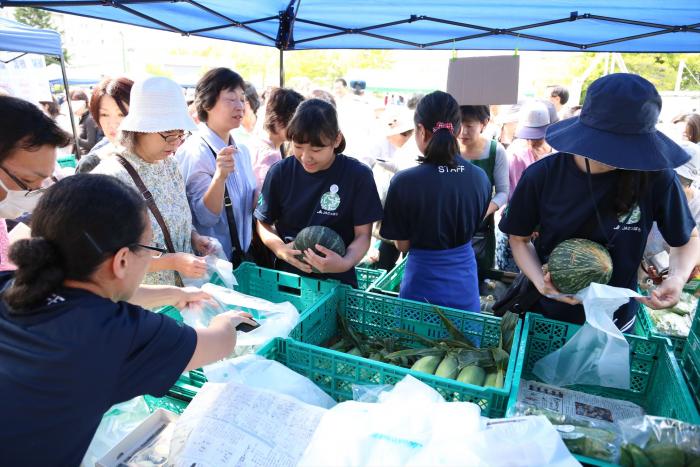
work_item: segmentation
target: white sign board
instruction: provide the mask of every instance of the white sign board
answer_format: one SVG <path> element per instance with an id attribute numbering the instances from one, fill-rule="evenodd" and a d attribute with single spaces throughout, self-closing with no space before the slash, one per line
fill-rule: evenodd
<path id="1" fill-rule="evenodd" d="M 45 59 L 43 55 L 33 54 L 27 54 L 13 60 L 11 60 L 19 55 L 15 52 L 0 52 L 0 88 L 6 93 L 16 97 L 19 97 L 37 104 L 41 101 L 50 101 L 51 97 L 50 86 L 46 71 Z"/>
<path id="2" fill-rule="evenodd" d="M 505 56 L 475 57 L 450 59 L 447 82 L 447 92 L 453 96 L 460 105 L 494 105 L 513 104 L 517 103 L 519 74 L 519 55 Z"/>

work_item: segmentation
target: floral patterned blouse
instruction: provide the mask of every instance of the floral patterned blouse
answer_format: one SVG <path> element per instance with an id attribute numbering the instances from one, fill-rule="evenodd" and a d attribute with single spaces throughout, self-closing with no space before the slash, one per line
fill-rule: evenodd
<path id="1" fill-rule="evenodd" d="M 191 238 L 193 228 L 191 214 L 186 194 L 184 181 L 175 158 L 171 156 L 164 160 L 153 163 L 148 162 L 120 147 L 119 152 L 115 153 L 124 157 L 135 169 L 152 195 L 159 210 L 168 227 L 175 250 L 179 252 L 192 253 Z M 116 155 L 112 154 L 102 160 L 92 173 L 111 175 L 115 177 L 136 189 L 136 185 L 126 170 L 118 161 Z M 176 285 L 174 270 L 152 272 L 146 274 L 143 283 L 157 285 Z M 149 211 L 153 232 L 153 242 L 162 248 L 166 248 L 163 233 L 155 218 Z"/>

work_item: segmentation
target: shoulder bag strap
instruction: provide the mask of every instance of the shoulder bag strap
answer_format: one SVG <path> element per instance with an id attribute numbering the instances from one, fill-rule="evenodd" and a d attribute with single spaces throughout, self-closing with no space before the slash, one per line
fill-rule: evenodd
<path id="1" fill-rule="evenodd" d="M 245 254 L 241 247 L 231 201 L 226 184 L 224 184 L 224 207 L 230 234 L 233 253 L 233 257 Z M 201 139 L 209 149 L 216 161 L 217 156 L 216 152 L 203 137 Z"/>
<path id="2" fill-rule="evenodd" d="M 150 211 L 156 220 L 161 229 L 167 249 L 169 253 L 176 253 L 176 251 L 167 225 L 154 200 L 152 195 L 135 169 L 123 156 L 117 154 L 117 160 L 125 169 L 141 193 Z M 176 282 L 179 287 L 183 287 L 184 285 L 178 272 L 175 271 Z"/>

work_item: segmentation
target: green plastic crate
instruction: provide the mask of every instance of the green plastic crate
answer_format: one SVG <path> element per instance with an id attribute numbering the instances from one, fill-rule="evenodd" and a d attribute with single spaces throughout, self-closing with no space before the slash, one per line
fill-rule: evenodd
<path id="1" fill-rule="evenodd" d="M 161 398 L 157 398 L 149 395 L 145 395 L 144 398 L 147 405 L 151 413 L 160 408 L 180 415 L 185 409 L 191 399 L 184 400 L 167 395 Z"/>
<path id="2" fill-rule="evenodd" d="M 395 330 L 407 330 L 427 338 L 436 339 L 450 336 L 431 304 L 390 297 L 380 294 L 355 290 L 346 286 L 339 286 L 329 302 L 338 305 L 335 309 L 330 306 L 319 308 L 305 317 L 298 326 L 295 340 L 315 346 L 310 349 L 303 348 L 309 355 L 334 364 L 316 369 L 289 366 L 294 370 L 303 369 L 303 374 L 324 374 L 330 377 L 342 368 L 345 373 L 350 372 L 352 367 L 363 368 L 374 368 L 380 381 L 385 374 L 404 376 L 410 374 L 420 379 L 436 389 L 449 401 L 467 401 L 476 403 L 481 406 L 483 415 L 490 417 L 503 416 L 512 385 L 516 358 L 516 351 L 511 352 L 503 389 L 484 388 L 414 371 L 319 347 L 338 334 L 337 310 L 354 330 L 369 336 L 411 339 Z M 473 345 L 480 347 L 498 345 L 500 338 L 500 318 L 448 308 L 439 307 L 463 334 L 472 340 Z M 323 386 L 331 395 L 351 399 L 350 385 L 345 385 L 342 393 L 335 394 L 337 389 L 328 385 Z M 513 349 L 517 350 L 521 326 L 519 321 L 515 331 Z M 408 344 L 417 347 L 425 347 L 414 340 Z M 363 377 L 360 382 L 367 381 Z"/>
<path id="3" fill-rule="evenodd" d="M 381 280 L 386 274 L 386 270 L 382 269 L 376 269 L 355 267 L 358 284 L 358 290 L 369 290 L 373 288 L 377 282 Z"/>
<path id="4" fill-rule="evenodd" d="M 700 342 L 696 336 L 691 332 L 688 338 L 686 349 L 680 361 L 680 365 L 687 384 L 698 408 L 700 409 L 700 362 L 692 358 L 691 354 L 688 351 L 689 348 L 694 347 L 696 351 L 700 348 Z"/>
<path id="5" fill-rule="evenodd" d="M 306 316 L 326 307 L 335 308 L 335 302 L 329 302 L 334 296 L 333 291 L 340 284 L 335 281 L 326 281 L 259 267 L 252 263 L 244 262 L 233 272 L 239 285 L 235 287 L 236 291 L 277 303 L 287 301 L 291 302 L 297 309 L 300 315 L 300 322 Z M 181 376 L 169 393 L 170 396 L 181 397 L 190 401 L 197 389 L 207 380 L 201 370 L 192 370 L 189 375 Z M 168 306 L 156 311 L 174 319 L 182 323 L 182 316 L 176 308 Z M 299 325 L 291 332 L 290 337 L 298 337 Z M 211 283 L 221 283 L 215 277 Z M 199 382 L 197 386 L 192 381 Z"/>
<path id="6" fill-rule="evenodd" d="M 61 168 L 76 168 L 77 166 L 77 161 L 76 156 L 72 154 L 67 156 L 57 158 L 57 162 Z"/>
<path id="7" fill-rule="evenodd" d="M 643 304 L 639 303 L 640 307 L 637 314 L 635 325 L 635 333 L 644 337 L 650 337 L 652 336 L 666 339 L 669 345 L 677 359 L 680 359 L 686 344 L 687 337 L 681 337 L 668 335 L 658 332 L 656 327 L 649 315 L 647 307 Z"/>
<path id="8" fill-rule="evenodd" d="M 692 396 L 684 380 L 679 366 L 665 339 L 654 337 L 644 337 L 625 335 L 630 345 L 631 389 L 625 390 L 592 386 L 572 386 L 571 389 L 605 397 L 630 401 L 641 406 L 650 415 L 668 417 L 696 424 L 700 423 L 700 417 L 693 401 Z M 538 314 L 527 313 L 518 352 L 514 385 L 508 405 L 509 411 L 515 406 L 521 378 L 528 380 L 538 380 L 532 373 L 533 366 L 538 360 L 563 346 L 578 330 L 581 326 L 547 319 Z M 576 456 L 582 462 L 593 465 L 606 466 L 610 464 L 594 459 Z"/>
<path id="9" fill-rule="evenodd" d="M 375 283 L 372 290 L 376 292 L 391 296 L 398 297 L 401 282 L 405 268 L 407 259 L 407 255 L 392 269 L 382 278 Z"/>

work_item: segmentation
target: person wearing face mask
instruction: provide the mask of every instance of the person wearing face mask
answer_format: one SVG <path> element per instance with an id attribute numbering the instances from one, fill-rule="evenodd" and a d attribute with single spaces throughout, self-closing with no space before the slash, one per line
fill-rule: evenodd
<path id="1" fill-rule="evenodd" d="M 0 96 L 0 177 L 0 270 L 14 269 L 8 258 L 9 241 L 5 219 L 13 220 L 33 210 L 54 170 L 56 162 L 56 147 L 67 147 L 72 141 L 71 136 L 60 128 L 54 121 L 33 104 L 18 98 L 7 96 Z"/>
<path id="2" fill-rule="evenodd" d="M 236 327 L 242 323 L 255 325 L 249 313 L 229 311 L 214 317 L 207 328 L 193 329 L 159 313 L 153 313 L 130 303 L 154 257 L 163 251 L 152 243 L 153 233 L 146 204 L 138 192 L 113 177 L 90 174 L 79 174 L 57 182 L 43 195 L 34 213 L 32 237 L 13 244 L 9 254 L 18 267 L 17 272 L 0 274 L 0 388 L 3 422 L 0 426 L 0 466 L 79 465 L 104 414 L 113 405 L 146 394 L 162 397 L 183 372 L 210 364 L 231 354 L 236 346 Z"/>
<path id="3" fill-rule="evenodd" d="M 179 148 L 176 156 L 184 178 L 190 207 L 195 227 L 200 232 L 212 236 L 218 240 L 235 268 L 243 261 L 252 259 L 249 253 L 252 238 L 253 214 L 256 183 L 248 148 L 235 142 L 230 132 L 241 125 L 245 106 L 244 82 L 241 76 L 226 67 L 209 70 L 198 82 L 195 91 L 195 102 L 200 122 L 195 133 Z"/>
<path id="4" fill-rule="evenodd" d="M 196 126 L 188 114 L 183 93 L 179 85 L 170 79 L 162 77 L 151 77 L 132 85 L 129 113 L 123 120 L 120 127 L 119 140 L 121 148 L 104 159 L 92 172 L 115 176 L 142 193 L 148 204 L 153 232 L 153 241 L 167 249 L 167 253 L 151 263 L 150 270 L 144 279 L 144 284 L 182 285 L 182 277 L 201 278 L 206 272 L 206 261 L 192 254 L 193 250 L 201 255 L 209 254 L 214 245 L 210 238 L 199 234 L 193 228 L 183 178 L 173 155 L 190 130 L 195 130 Z"/>
<path id="5" fill-rule="evenodd" d="M 128 114 L 131 88 L 134 81 L 124 77 L 114 79 L 108 78 L 99 83 L 94 89 L 90 101 L 90 114 L 105 136 L 93 146 L 89 153 L 81 158 L 76 168 L 76 173 L 89 173 L 110 153 L 116 151 L 118 143 L 117 139 L 119 126 L 124 118 Z"/>

